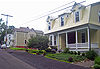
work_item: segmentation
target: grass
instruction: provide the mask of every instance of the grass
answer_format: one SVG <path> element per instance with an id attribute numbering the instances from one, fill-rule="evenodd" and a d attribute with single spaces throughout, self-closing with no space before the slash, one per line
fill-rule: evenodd
<path id="1" fill-rule="evenodd" d="M 14 50 L 27 50 L 24 48 L 14 48 L 12 47 L 9 49 Z"/>
<path id="2" fill-rule="evenodd" d="M 58 54 L 47 54 L 46 56 L 47 58 L 51 58 L 55 60 L 55 59 L 58 60 L 66 62 L 69 62 L 67 61 L 69 57 L 72 57 L 73 58 L 73 62 L 84 61 L 82 60 L 86 59 L 86 57 L 78 55 L 70 54 L 60 53 L 56 53 Z"/>

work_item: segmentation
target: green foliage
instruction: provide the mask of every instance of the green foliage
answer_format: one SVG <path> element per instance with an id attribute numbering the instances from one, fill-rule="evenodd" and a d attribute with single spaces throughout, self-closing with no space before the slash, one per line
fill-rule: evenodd
<path id="1" fill-rule="evenodd" d="M 96 57 L 94 62 L 96 62 L 94 63 L 100 65 L 100 56 L 98 57 Z"/>
<path id="2" fill-rule="evenodd" d="M 63 52 L 64 53 L 68 53 L 69 52 L 69 48 L 65 48 Z"/>
<path id="3" fill-rule="evenodd" d="M 80 51 L 79 50 L 77 54 L 80 55 Z"/>
<path id="4" fill-rule="evenodd" d="M 98 56 L 97 53 L 93 50 L 89 50 L 91 51 L 86 52 L 86 57 L 91 60 L 93 60 Z"/>
<path id="5" fill-rule="evenodd" d="M 73 54 L 73 51 L 70 51 L 70 54 Z"/>
<path id="6" fill-rule="evenodd" d="M 51 46 L 50 45 L 51 49 L 55 49 L 57 52 L 57 46 Z"/>
<path id="7" fill-rule="evenodd" d="M 69 62 L 73 62 L 73 58 L 71 57 L 69 57 L 68 60 Z"/>
<path id="8" fill-rule="evenodd" d="M 87 54 L 83 53 L 82 52 L 82 56 L 85 56 Z"/>
<path id="9" fill-rule="evenodd" d="M 74 54 L 77 55 L 77 53 L 78 52 L 74 51 Z"/>
<path id="10" fill-rule="evenodd" d="M 47 56 L 51 58 L 55 58 L 56 59 L 65 61 L 69 59 L 69 57 L 72 57 L 73 58 L 73 62 L 80 61 L 82 61 L 87 58 L 84 56 L 77 55 L 71 54 L 66 53 L 68 54 L 64 53 L 49 54 L 47 53 L 46 57 Z"/>
<path id="11" fill-rule="evenodd" d="M 49 41 L 47 37 L 45 36 L 37 36 L 35 37 L 31 37 L 33 38 L 29 39 L 28 43 L 28 47 L 31 48 L 38 48 L 43 50 L 44 48 L 44 50 L 48 48 L 48 43 Z"/>
<path id="12" fill-rule="evenodd" d="M 11 50 L 27 50 L 24 48 L 16 48 L 10 47 Z"/>
<path id="13" fill-rule="evenodd" d="M 100 69 L 100 65 L 99 64 L 95 64 L 94 67 L 96 69 Z"/>

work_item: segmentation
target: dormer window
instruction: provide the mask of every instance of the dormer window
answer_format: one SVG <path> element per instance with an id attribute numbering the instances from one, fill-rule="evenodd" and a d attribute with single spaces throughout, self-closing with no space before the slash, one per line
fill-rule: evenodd
<path id="1" fill-rule="evenodd" d="M 61 26 L 64 26 L 64 17 L 61 17 Z"/>
<path id="2" fill-rule="evenodd" d="M 51 24 L 52 23 L 48 22 L 48 30 L 51 30 Z"/>
<path id="3" fill-rule="evenodd" d="M 100 24 L 100 10 L 98 13 L 98 20 Z"/>
<path id="4" fill-rule="evenodd" d="M 79 11 L 75 12 L 75 22 L 78 22 L 79 20 Z"/>

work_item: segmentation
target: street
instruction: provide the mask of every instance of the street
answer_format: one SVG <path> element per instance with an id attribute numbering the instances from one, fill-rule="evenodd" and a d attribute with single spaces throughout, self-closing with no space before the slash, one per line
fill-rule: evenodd
<path id="1" fill-rule="evenodd" d="M 28 64 L 20 60 L 8 53 L 4 50 L 1 50 L 0 48 L 0 69 L 37 69 L 35 68 L 34 68 Z"/>

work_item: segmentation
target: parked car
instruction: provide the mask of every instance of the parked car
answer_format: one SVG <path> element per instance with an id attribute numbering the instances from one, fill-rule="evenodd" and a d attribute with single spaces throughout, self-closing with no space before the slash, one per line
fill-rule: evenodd
<path id="1" fill-rule="evenodd" d="M 7 49 L 6 44 L 2 44 L 1 47 L 1 49 L 6 49 L 6 47 Z"/>

